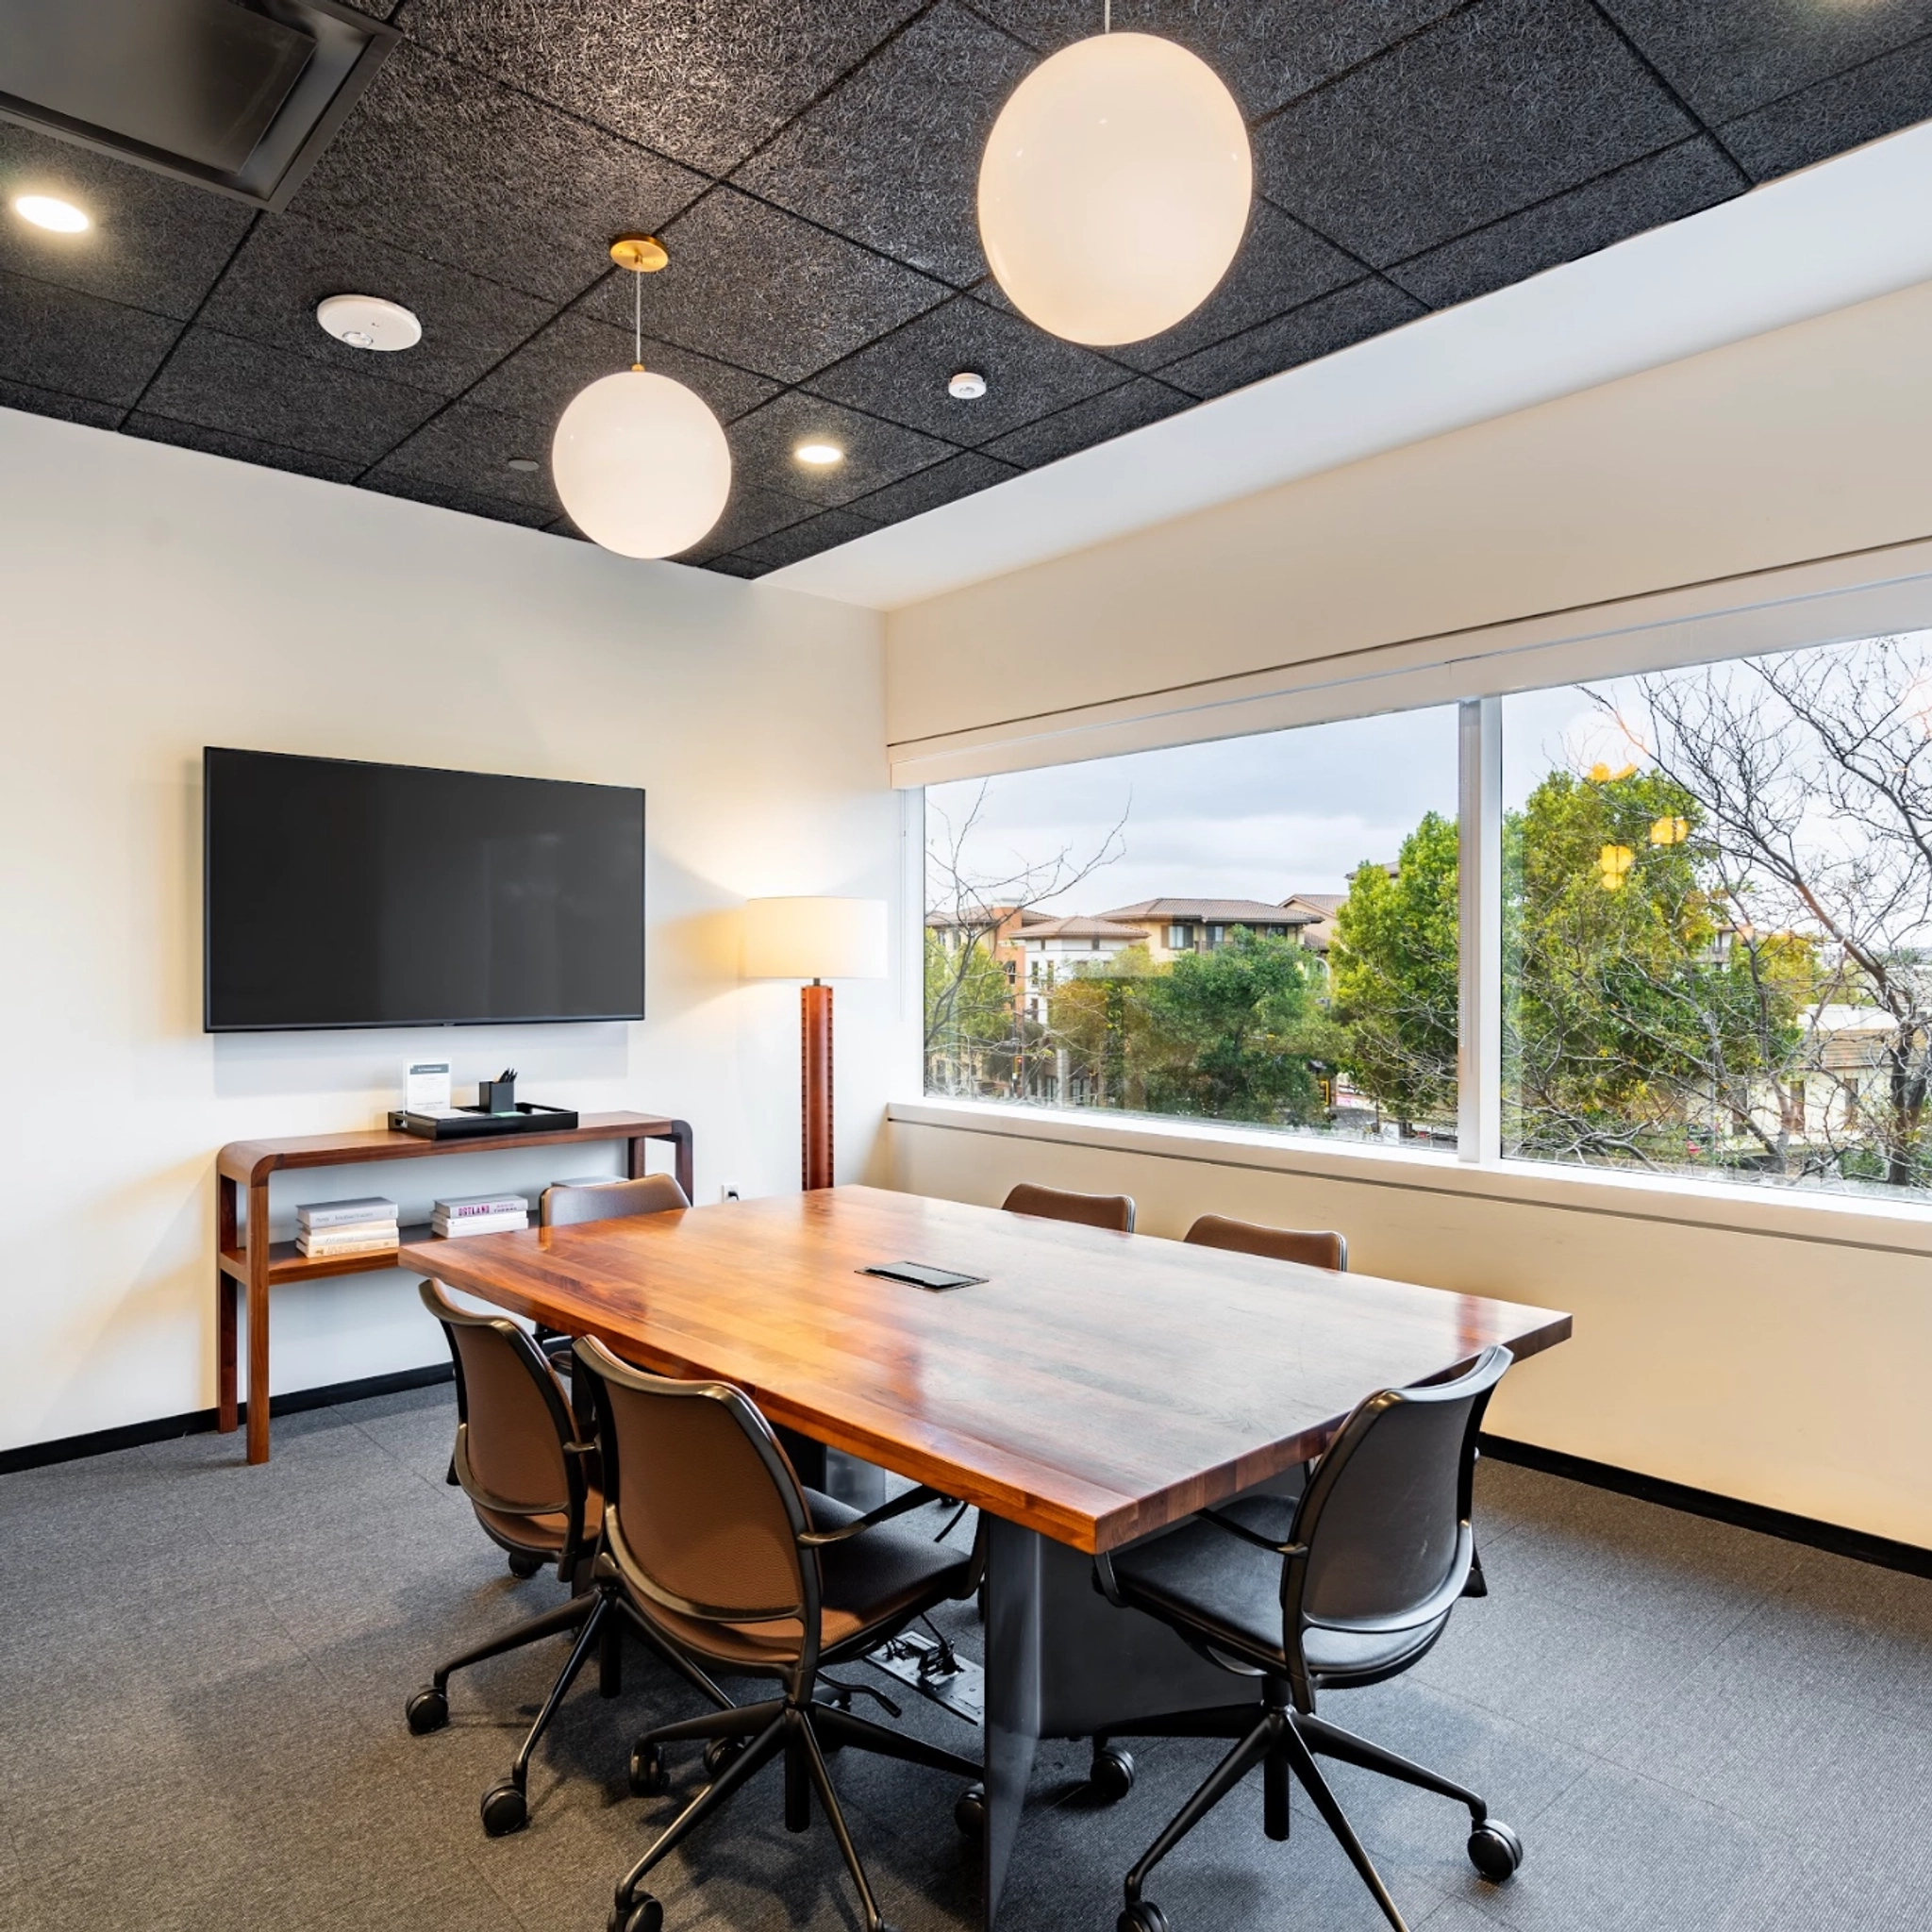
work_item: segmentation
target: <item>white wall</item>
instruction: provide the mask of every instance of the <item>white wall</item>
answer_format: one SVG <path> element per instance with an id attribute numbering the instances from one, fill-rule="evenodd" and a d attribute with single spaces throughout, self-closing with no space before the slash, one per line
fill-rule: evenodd
<path id="1" fill-rule="evenodd" d="M 1136 1151 L 1105 1132 L 1048 1139 L 1023 1123 L 894 1120 L 878 1168 L 883 1185 L 993 1207 L 1017 1181 L 1136 1196 L 1139 1231 L 1177 1239 L 1202 1212 L 1346 1233 L 1352 1271 L 1564 1309 L 1574 1316 L 1574 1339 L 1513 1369 L 1489 1412 L 1496 1434 L 1932 1549 L 1932 1409 L 1923 1392 L 1932 1348 L 1932 1259 L 1907 1247 L 1924 1229 L 1874 1228 L 1873 1243 L 1808 1237 L 1787 1204 L 1734 1207 L 1729 1227 L 1658 1213 L 1633 1190 L 1601 1190 L 1591 1207 L 1589 1183 L 1489 1175 L 1413 1158 L 1395 1163 L 1313 1151 L 1299 1164 L 1277 1145 L 1266 1155 L 1154 1136 L 1163 1151 Z"/>
<path id="2" fill-rule="evenodd" d="M 1213 684 L 1263 671 L 1346 660 L 1352 678 L 1386 663 L 1409 667 L 1467 657 L 1473 628 L 1566 612 L 1586 631 L 1590 606 L 1730 578 L 1749 602 L 1753 574 L 1932 536 L 1932 282 L 1899 292 L 1353 463 L 893 611 L 888 619 L 889 735 L 903 757 L 955 733 L 1035 740 L 1051 759 L 1050 718 L 1101 704 L 1161 713 L 1211 697 Z M 1188 721 L 1184 735 L 1214 735 L 1215 724 Z M 1364 707 L 1406 702 L 1391 690 Z"/>
<path id="3" fill-rule="evenodd" d="M 0 642 L 8 730 L 0 770 L 0 1449 L 196 1409 L 212 1404 L 213 1157 L 224 1141 L 374 1124 L 394 1101 L 405 1057 L 446 1053 L 468 1081 L 515 1063 L 525 1094 L 583 1108 L 658 1108 L 693 1122 L 701 1198 L 728 1180 L 754 1193 L 797 1185 L 796 991 L 737 979 L 737 905 L 749 894 L 819 891 L 900 897 L 899 813 L 885 786 L 879 622 L 871 613 L 282 474 L 0 409 Z M 200 1024 L 200 749 L 207 743 L 638 785 L 648 791 L 649 1016 L 642 1024 L 208 1038 Z M 405 1276 L 383 1273 L 277 1291 L 274 1305 L 274 1388 L 298 1389 L 437 1361 L 443 1346 Z M 868 1159 L 895 1071 L 912 1066 L 917 1039 L 889 985 L 840 987 L 840 1166 L 854 1174 Z M 275 1196 L 278 1222 L 300 1197 L 379 1191 L 418 1208 L 438 1192 L 597 1170 L 614 1156 L 565 1152 L 479 1156 L 307 1175 Z"/>

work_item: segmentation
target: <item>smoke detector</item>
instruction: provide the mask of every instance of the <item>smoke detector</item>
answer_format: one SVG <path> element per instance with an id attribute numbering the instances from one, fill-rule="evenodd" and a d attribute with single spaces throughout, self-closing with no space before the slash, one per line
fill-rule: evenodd
<path id="1" fill-rule="evenodd" d="M 402 305 L 375 295 L 339 294 L 323 299 L 316 310 L 316 320 L 328 334 L 354 348 L 389 352 L 407 350 L 420 341 L 423 331 L 418 316 Z"/>
<path id="2" fill-rule="evenodd" d="M 948 382 L 949 395 L 958 400 L 974 400 L 984 396 L 988 388 L 987 378 L 983 374 L 973 371 L 963 371 L 953 375 Z"/>

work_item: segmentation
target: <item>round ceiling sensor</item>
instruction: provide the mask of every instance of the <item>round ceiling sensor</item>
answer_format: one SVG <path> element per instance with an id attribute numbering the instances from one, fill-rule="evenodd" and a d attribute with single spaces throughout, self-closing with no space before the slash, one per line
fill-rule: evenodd
<path id="1" fill-rule="evenodd" d="M 533 473 L 539 470 L 540 464 L 536 459 L 525 458 L 512 458 L 508 459 L 506 467 L 510 471 L 520 473 Z"/>
<path id="2" fill-rule="evenodd" d="M 986 395 L 988 385 L 985 375 L 973 371 L 963 371 L 953 375 L 948 382 L 949 395 L 958 400 L 974 400 Z"/>
<path id="3" fill-rule="evenodd" d="M 323 299 L 316 310 L 317 322 L 332 336 L 354 348 L 391 352 L 408 349 L 420 341 L 423 328 L 417 316 L 405 307 L 381 297 L 358 294 L 339 294 Z"/>

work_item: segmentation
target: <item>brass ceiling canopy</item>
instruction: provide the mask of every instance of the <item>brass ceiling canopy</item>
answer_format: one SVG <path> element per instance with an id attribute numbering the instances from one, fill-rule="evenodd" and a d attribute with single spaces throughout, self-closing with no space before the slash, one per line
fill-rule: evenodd
<path id="1" fill-rule="evenodd" d="M 639 275 L 656 273 L 668 265 L 668 253 L 662 243 L 654 236 L 628 233 L 614 240 L 609 248 L 610 258 L 619 266 Z"/>

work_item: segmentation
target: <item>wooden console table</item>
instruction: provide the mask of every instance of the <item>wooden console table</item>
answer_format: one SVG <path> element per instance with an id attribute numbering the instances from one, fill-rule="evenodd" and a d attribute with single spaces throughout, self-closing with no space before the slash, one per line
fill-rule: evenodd
<path id="1" fill-rule="evenodd" d="M 627 1172 L 632 1178 L 643 1174 L 646 1142 L 662 1140 L 675 1147 L 675 1176 L 689 1197 L 693 1193 L 691 1129 L 683 1120 L 625 1112 L 585 1115 L 575 1129 L 429 1141 L 399 1131 L 378 1129 L 283 1140 L 237 1141 L 222 1148 L 217 1164 L 217 1328 L 219 1430 L 225 1433 L 238 1428 L 238 1301 L 243 1285 L 248 1298 L 247 1462 L 266 1463 L 270 1452 L 268 1301 L 272 1285 L 397 1268 L 392 1253 L 310 1258 L 300 1254 L 294 1241 L 269 1241 L 269 1180 L 274 1172 L 617 1141 L 628 1142 Z M 403 1226 L 403 1244 L 433 1239 L 429 1225 Z M 242 1188 L 248 1190 L 245 1233 L 238 1210 Z"/>

